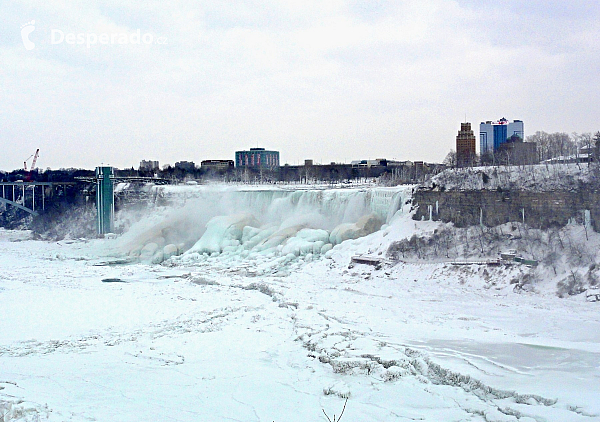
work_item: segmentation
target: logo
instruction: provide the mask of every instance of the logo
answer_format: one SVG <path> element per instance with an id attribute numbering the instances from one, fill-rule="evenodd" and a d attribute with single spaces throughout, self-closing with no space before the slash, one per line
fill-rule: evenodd
<path id="1" fill-rule="evenodd" d="M 51 44 L 54 45 L 63 43 L 74 45 L 85 45 L 88 49 L 93 45 L 101 44 L 106 45 L 124 45 L 128 44 L 132 45 L 147 44 L 151 44 L 155 43 L 155 39 L 153 35 L 149 33 L 142 34 L 140 29 L 132 33 L 65 33 L 58 29 L 51 29 Z M 156 40 L 156 44 L 166 44 L 166 39 L 161 37 Z"/>
<path id="2" fill-rule="evenodd" d="M 59 29 L 51 29 L 50 44 L 55 45 L 59 44 L 80 45 L 90 48 L 95 45 L 139 45 L 144 44 L 149 45 L 154 44 L 163 45 L 167 45 L 168 41 L 166 37 L 156 37 L 150 33 L 143 33 L 138 29 L 132 32 L 116 33 L 100 33 L 86 32 L 78 33 L 68 32 L 66 33 Z M 29 36 L 35 29 L 35 20 L 26 23 L 21 26 L 21 35 L 24 46 L 28 50 L 33 50 L 36 44 L 29 40 Z"/>
<path id="3" fill-rule="evenodd" d="M 21 26 L 21 34 L 22 40 L 24 45 L 27 50 L 32 50 L 35 48 L 35 44 L 31 41 L 29 40 L 29 36 L 35 29 L 35 20 L 33 20 Z"/>

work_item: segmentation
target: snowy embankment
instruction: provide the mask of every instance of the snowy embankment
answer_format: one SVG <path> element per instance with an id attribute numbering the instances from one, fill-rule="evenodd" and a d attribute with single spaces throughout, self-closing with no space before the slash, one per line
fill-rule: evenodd
<path id="1" fill-rule="evenodd" d="M 558 299 L 555 280 L 535 279 L 535 289 L 516 290 L 511 282 L 535 271 L 554 271 L 543 263 L 536 270 L 521 265 L 458 267 L 439 258 L 474 249 L 464 246 L 465 234 L 457 232 L 447 249 L 403 249 L 405 262 L 386 261 L 391 246 L 415 236 L 424 242 L 452 226 L 434 222 L 417 222 L 402 208 L 382 228 L 366 236 L 340 242 L 324 254 L 315 254 L 315 243 L 326 239 L 305 236 L 305 229 L 327 231 L 328 240 L 340 224 L 353 224 L 373 210 L 373 195 L 352 192 L 354 214 L 346 218 L 332 218 L 347 210 L 329 211 L 321 196 L 298 209 L 302 196 L 270 198 L 282 208 L 263 207 L 244 199 L 244 207 L 259 222 L 295 227 L 302 216 L 311 215 L 290 237 L 259 251 L 244 227 L 213 223 L 240 211 L 229 205 L 227 214 L 214 202 L 211 211 L 193 214 L 217 225 L 203 243 L 219 249 L 201 252 L 191 250 L 206 234 L 194 226 L 189 208 L 146 219 L 121 239 L 48 243 L 19 239 L 20 233 L 0 231 L 0 294 L 2 298 L 0 342 L 0 407 L 5 420 L 42 421 L 238 420 L 243 421 L 294 421 L 325 420 L 322 411 L 339 415 L 345 399 L 349 398 L 343 421 L 440 420 L 497 421 L 588 421 L 600 419 L 599 359 L 600 323 L 597 303 L 585 302 L 585 294 Z M 113 258 L 126 245 L 156 243 L 155 223 L 165 243 L 185 235 L 190 253 L 168 258 L 161 266 Z M 357 253 L 385 259 L 381 267 L 349 264 Z M 591 242 L 588 251 L 597 251 L 597 235 L 591 232 L 588 239 L 577 237 L 580 227 L 567 228 L 571 240 Z M 285 248 L 310 239 L 312 250 L 305 243 L 290 253 Z M 349 206 L 335 195 L 338 206 Z M 559 239 L 569 242 L 564 231 Z M 475 234 L 467 241 L 477 242 Z"/>
<path id="2" fill-rule="evenodd" d="M 431 188 L 449 190 L 512 190 L 535 191 L 572 190 L 578 188 L 583 184 L 587 184 L 598 181 L 598 167 L 591 167 L 586 164 L 540 164 L 538 165 L 512 166 L 491 166 L 448 169 L 433 177 L 427 185 Z"/>

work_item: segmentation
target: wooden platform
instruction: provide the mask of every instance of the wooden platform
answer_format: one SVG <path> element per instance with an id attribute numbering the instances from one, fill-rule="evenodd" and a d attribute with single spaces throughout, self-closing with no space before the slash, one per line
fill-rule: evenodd
<path id="1" fill-rule="evenodd" d="M 381 267 L 382 264 L 386 262 L 384 258 L 368 256 L 360 255 L 356 255 L 351 258 L 351 264 L 361 264 L 373 266 L 377 267 Z"/>

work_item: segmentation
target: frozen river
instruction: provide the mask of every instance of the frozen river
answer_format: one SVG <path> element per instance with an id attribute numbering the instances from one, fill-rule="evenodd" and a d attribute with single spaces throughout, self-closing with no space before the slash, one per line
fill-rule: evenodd
<path id="1" fill-rule="evenodd" d="M 136 263 L 110 265 L 110 256 L 120 240 L 42 242 L 29 240 L 26 232 L 0 231 L 0 421 L 315 421 L 338 415 L 348 397 L 342 421 L 600 421 L 600 314 L 598 305 L 578 296 L 563 300 L 550 293 L 515 294 L 507 273 L 491 286 L 477 271 L 458 270 L 444 264 L 409 264 L 383 265 L 381 269 L 359 264 L 349 269 L 350 257 L 358 253 L 383 254 L 391 241 L 417 230 L 431 230 L 435 224 L 398 217 L 387 229 L 338 245 L 329 255 L 285 263 L 285 271 L 264 272 L 264 260 L 224 260 L 219 255 L 192 262 L 182 258 L 159 265 Z"/>

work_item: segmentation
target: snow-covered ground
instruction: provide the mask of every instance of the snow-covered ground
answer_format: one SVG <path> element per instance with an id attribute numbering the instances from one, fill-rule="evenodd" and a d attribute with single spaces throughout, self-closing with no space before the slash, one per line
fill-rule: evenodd
<path id="1" fill-rule="evenodd" d="M 541 191 L 568 190 L 580 188 L 582 184 L 597 183 L 599 175 L 598 167 L 580 163 L 550 164 L 527 165 L 517 166 L 489 166 L 448 169 L 433 177 L 428 184 L 431 188 L 450 190 L 495 190 L 499 188 L 506 190 Z"/>
<path id="2" fill-rule="evenodd" d="M 440 229 L 440 223 L 412 221 L 409 215 L 398 213 L 380 230 L 365 237 L 343 241 L 325 254 L 300 253 L 272 265 L 278 254 L 242 254 L 244 243 L 225 253 L 174 256 L 161 265 L 125 262 L 114 256 L 122 252 L 123 239 L 47 242 L 28 240 L 28 232 L 0 231 L 0 421 L 316 421 L 339 415 L 348 397 L 342 421 L 600 421 L 600 304 L 586 302 L 585 295 L 557 298 L 555 285 L 540 284 L 535 293 L 514 291 L 510 281 L 524 272 L 526 267 L 458 267 L 445 263 L 385 263 L 379 268 L 349 262 L 356 253 L 383 258 L 391 242 Z"/>

